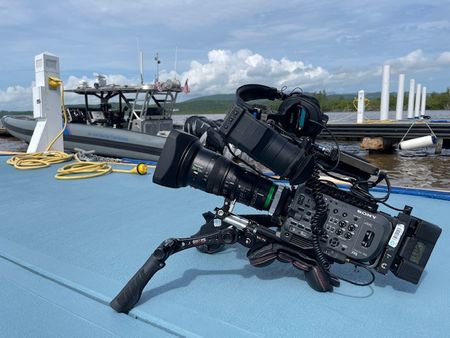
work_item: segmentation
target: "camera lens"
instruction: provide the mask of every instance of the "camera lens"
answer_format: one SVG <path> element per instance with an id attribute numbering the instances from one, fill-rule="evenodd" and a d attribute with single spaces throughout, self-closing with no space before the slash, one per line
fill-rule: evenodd
<path id="1" fill-rule="evenodd" d="M 174 130 L 169 135 L 161 155 L 152 182 L 165 186 L 176 188 L 188 185 L 206 192 L 232 199 L 260 210 L 269 210 L 277 188 L 272 181 L 247 170 L 219 154 L 204 148 L 196 137 L 185 133 Z"/>

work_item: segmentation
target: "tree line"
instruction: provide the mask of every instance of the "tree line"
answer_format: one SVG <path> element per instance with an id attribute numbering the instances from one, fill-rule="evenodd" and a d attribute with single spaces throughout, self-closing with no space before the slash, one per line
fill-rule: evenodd
<path id="1" fill-rule="evenodd" d="M 348 95 L 328 95 L 325 90 L 315 92 L 311 94 L 318 99 L 324 112 L 339 111 L 354 111 L 356 110 L 354 106 L 356 97 L 351 97 Z M 446 91 L 441 93 L 433 92 L 427 95 L 426 110 L 450 110 L 450 86 Z M 366 111 L 378 111 L 379 109 L 381 100 L 380 95 L 374 96 L 374 94 L 368 94 L 368 104 L 366 104 Z M 396 109 L 397 94 L 390 94 L 389 107 L 391 111 Z M 408 100 L 408 93 L 405 93 L 404 102 L 404 110 L 407 110 Z"/>

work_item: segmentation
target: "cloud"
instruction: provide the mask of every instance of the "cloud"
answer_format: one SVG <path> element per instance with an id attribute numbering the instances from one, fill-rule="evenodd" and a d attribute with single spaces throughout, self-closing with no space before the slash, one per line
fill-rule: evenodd
<path id="1" fill-rule="evenodd" d="M 436 61 L 440 64 L 446 65 L 450 65 L 450 51 L 446 51 L 446 52 L 441 53 L 438 57 Z"/>
<path id="2" fill-rule="evenodd" d="M 391 67 L 402 71 L 411 69 L 415 68 L 419 68 L 428 67 L 430 62 L 429 58 L 426 57 L 421 49 L 416 50 L 406 55 L 395 59 L 389 60 L 386 63 L 391 65 Z"/>
<path id="3" fill-rule="evenodd" d="M 427 31 L 432 30 L 446 30 L 450 29 L 450 22 L 447 20 L 441 20 L 439 21 L 432 21 L 420 23 L 417 25 L 417 29 L 419 30 L 423 30 Z"/>
<path id="4" fill-rule="evenodd" d="M 422 49 L 417 49 L 404 56 L 389 60 L 386 63 L 391 65 L 391 68 L 396 72 L 428 72 L 442 68 L 442 66 L 449 65 L 450 63 L 450 51 L 446 51 L 441 53 L 435 57 L 425 54 Z"/>
<path id="5" fill-rule="evenodd" d="M 25 87 L 17 85 L 15 86 L 10 86 L 3 90 L 0 89 L 0 110 L 4 110 L 11 109 L 8 107 L 12 107 L 16 110 L 26 110 L 31 108 L 32 87 Z"/>
<path id="6" fill-rule="evenodd" d="M 234 52 L 230 50 L 220 49 L 212 49 L 207 54 L 207 60 L 203 62 L 196 60 L 191 61 L 189 69 L 176 75 L 174 71 L 161 70 L 160 77 L 162 81 L 176 77 L 182 81 L 189 79 L 192 96 L 198 96 L 234 92 L 240 85 L 248 83 L 260 83 L 280 88 L 284 86 L 291 88 L 299 86 L 307 91 L 323 89 L 340 92 L 347 92 L 362 88 L 373 90 L 379 90 L 379 81 L 381 74 L 381 67 L 377 65 L 357 67 L 342 67 L 335 69 L 329 69 L 300 60 L 294 60 L 284 57 L 278 59 L 266 57 L 247 49 L 241 49 Z M 435 56 L 428 55 L 420 48 L 405 55 L 385 61 L 391 65 L 392 74 L 404 72 L 413 77 L 418 73 L 435 71 L 440 72 L 450 64 L 450 51 L 445 51 Z M 10 86 L 4 90 L 0 90 L 0 109 L 31 109 L 32 104 L 31 87 L 17 86 Z M 139 83 L 139 79 L 135 77 L 128 77 L 122 74 L 106 74 L 106 79 L 108 84 L 130 85 Z M 65 88 L 76 88 L 83 79 L 92 87 L 96 80 L 95 76 L 78 76 L 70 75 L 65 80 Z M 66 102 L 70 104 L 83 102 L 79 95 L 67 93 Z"/>
<path id="7" fill-rule="evenodd" d="M 8 87 L 4 90 L 0 90 L 0 110 L 32 110 L 32 85 L 25 87 L 17 85 Z M 96 81 L 96 76 L 89 77 L 85 76 L 80 77 L 74 76 L 69 76 L 64 82 L 65 89 L 73 89 L 79 86 L 80 81 L 87 81 L 90 86 L 93 86 Z M 110 75 L 105 75 L 107 83 L 119 85 L 130 85 L 139 83 L 137 78 L 128 78 L 123 75 L 117 74 L 108 74 Z M 79 95 L 67 92 L 65 95 L 65 102 L 68 104 L 83 103 L 83 98 Z"/>
<path id="8" fill-rule="evenodd" d="M 203 63 L 195 60 L 191 62 L 190 69 L 180 74 L 176 74 L 172 71 L 162 71 L 160 75 L 161 81 L 176 76 L 183 81 L 188 78 L 192 93 L 198 96 L 222 93 L 232 93 L 241 85 L 247 83 L 263 83 L 281 88 L 283 86 L 309 88 L 323 87 L 330 79 L 330 73 L 321 66 L 317 66 L 298 60 L 266 58 L 260 54 L 244 49 L 234 52 L 227 50 L 215 49 L 208 52 L 208 61 Z M 24 102 L 28 102 L 28 110 L 31 106 L 31 87 L 25 88 L 16 86 L 0 92 L 0 108 L 8 104 L 13 105 L 19 98 Z M 105 75 L 108 84 L 129 85 L 138 83 L 138 78 L 128 78 L 119 74 Z M 65 88 L 76 88 L 82 80 L 93 86 L 96 77 L 83 76 L 79 77 L 71 75 L 65 81 Z M 79 95 L 67 93 L 66 103 L 77 103 L 81 100 Z"/>
<path id="9" fill-rule="evenodd" d="M 229 50 L 213 49 L 208 54 L 208 61 L 204 63 L 197 61 L 192 61 L 189 70 L 182 74 L 182 78 L 189 78 L 189 82 L 193 92 L 204 94 L 223 93 L 232 92 L 239 86 L 246 83 L 263 83 L 279 87 L 284 86 L 300 86 L 304 88 L 322 84 L 329 76 L 328 71 L 320 66 L 315 66 L 311 64 L 307 64 L 302 61 L 285 58 L 277 59 L 264 57 L 257 53 L 244 49 L 233 52 Z"/>

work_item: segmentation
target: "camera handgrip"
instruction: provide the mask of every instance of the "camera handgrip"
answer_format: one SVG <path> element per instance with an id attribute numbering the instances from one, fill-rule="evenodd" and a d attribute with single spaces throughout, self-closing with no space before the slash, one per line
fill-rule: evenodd
<path id="1" fill-rule="evenodd" d="M 139 300 L 142 294 L 143 290 L 155 273 L 164 267 L 165 265 L 164 261 L 156 257 L 154 253 L 150 257 L 128 282 L 114 299 L 110 302 L 110 306 L 116 311 L 122 313 L 128 313 L 134 306 Z"/>

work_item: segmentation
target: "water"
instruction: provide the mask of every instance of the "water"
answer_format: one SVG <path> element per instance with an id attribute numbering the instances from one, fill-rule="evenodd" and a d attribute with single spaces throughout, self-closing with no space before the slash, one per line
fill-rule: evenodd
<path id="1" fill-rule="evenodd" d="M 362 157 L 383 170 L 387 171 L 392 182 L 396 185 L 411 187 L 430 188 L 450 189 L 450 176 L 448 170 L 450 166 L 450 149 L 444 149 L 440 155 L 434 155 L 434 148 L 428 148 L 415 151 L 401 151 L 390 154 L 371 154 L 367 151 L 362 151 L 357 144 L 347 144 L 342 145 L 343 150 Z M 327 113 L 330 122 L 335 123 L 349 123 L 356 122 L 356 113 L 352 112 L 346 113 Z M 431 116 L 431 120 L 450 120 L 450 111 L 443 110 L 437 111 L 428 111 L 427 115 Z M 370 119 L 379 119 L 379 112 L 365 112 L 365 118 Z M 395 112 L 390 111 L 389 115 L 390 120 L 395 118 Z"/>
<path id="2" fill-rule="evenodd" d="M 440 155 L 434 154 L 434 148 L 427 148 L 422 150 L 412 151 L 401 151 L 390 154 L 371 154 L 367 151 L 362 151 L 357 144 L 343 143 L 341 148 L 348 152 L 361 157 L 388 173 L 392 183 L 399 186 L 426 188 L 450 189 L 450 176 L 448 170 L 450 166 L 450 149 L 444 149 Z"/>
<path id="3" fill-rule="evenodd" d="M 391 154 L 369 154 L 369 152 L 360 150 L 358 144 L 352 143 L 341 143 L 342 149 L 351 153 L 362 157 L 383 170 L 387 171 L 394 185 L 412 187 L 429 188 L 450 189 L 450 176 L 448 170 L 450 167 L 450 149 L 444 149 L 441 155 L 434 155 L 434 148 L 429 148 L 412 152 L 398 152 Z M 11 137 L 0 137 L 0 150 L 7 151 L 25 151 L 27 146 L 24 142 L 18 140 Z M 356 113 L 328 113 L 331 122 L 338 123 L 350 123 L 356 121 Z M 441 120 L 450 120 L 450 111 L 433 111 L 427 113 L 432 119 Z M 174 118 L 174 123 L 179 124 L 183 123 L 187 116 L 177 115 Z M 367 112 L 365 118 L 375 119 L 379 116 L 379 112 Z M 216 119 L 225 117 L 223 115 L 210 115 L 209 118 Z M 389 118 L 394 118 L 396 112 L 390 112 Z"/>

